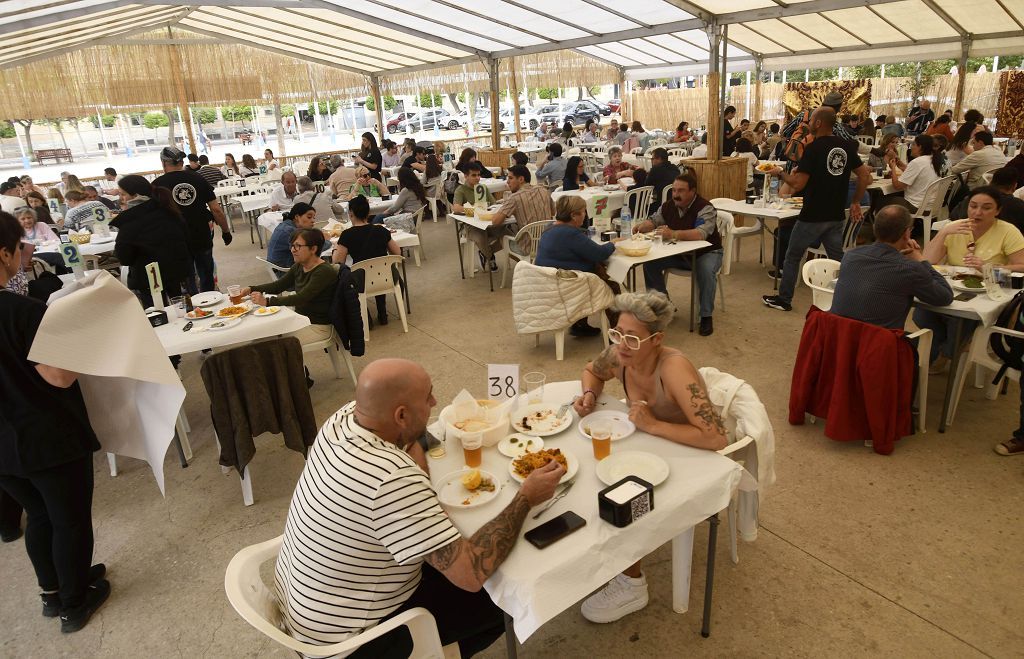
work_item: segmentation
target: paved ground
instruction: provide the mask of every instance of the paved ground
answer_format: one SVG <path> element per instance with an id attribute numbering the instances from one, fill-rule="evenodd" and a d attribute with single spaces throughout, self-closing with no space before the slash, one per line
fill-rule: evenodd
<path id="1" fill-rule="evenodd" d="M 708 339 L 687 332 L 686 316 L 676 318 L 669 330 L 667 344 L 681 348 L 697 365 L 714 365 L 750 381 L 769 408 L 776 429 L 778 482 L 762 502 L 760 538 L 740 547 L 740 564 L 729 563 L 725 542 L 719 545 L 712 637 L 700 638 L 699 602 L 704 583 L 706 527 L 697 529 L 690 614 L 671 612 L 668 547 L 660 548 L 647 563 L 652 603 L 643 611 L 611 625 L 591 625 L 572 607 L 539 631 L 520 650 L 523 657 L 727 656 L 1020 657 L 1024 642 L 1020 618 L 1024 575 L 1012 558 L 1024 541 L 1024 526 L 1013 502 L 1021 500 L 1024 461 L 996 456 L 990 447 L 1016 426 L 1018 388 L 1012 384 L 1009 395 L 990 402 L 978 390 L 967 389 L 956 424 L 943 436 L 936 431 L 944 379 L 932 378 L 928 434 L 903 439 L 894 454 L 884 458 L 857 444 L 842 444 L 823 438 L 820 426 L 791 427 L 786 421 L 789 378 L 809 293 L 800 286 L 792 313 L 767 310 L 758 299 L 772 287 L 757 262 L 755 244 L 748 238 L 732 275 L 725 277 L 727 309 L 716 313 L 716 333 Z M 31 570 L 21 542 L 0 547 L 5 586 L 0 602 L 0 656 L 195 657 L 287 656 L 236 616 L 222 592 L 224 568 L 237 549 L 279 535 L 303 460 L 273 436 L 260 437 L 252 467 L 256 505 L 243 508 L 237 477 L 221 475 L 195 356 L 183 363 L 195 458 L 189 469 L 179 469 L 172 451 L 166 462 L 167 497 L 162 499 L 145 464 L 121 458 L 122 475 L 111 480 L 99 455 L 95 495 L 96 559 L 107 563 L 114 591 L 109 602 L 83 632 L 62 637 L 55 621 L 41 618 Z M 441 223 L 423 227 L 427 259 L 422 268 L 409 267 L 413 312 L 408 335 L 397 321 L 373 331 L 365 359 L 396 355 L 420 361 L 432 375 L 438 400 L 446 403 L 464 385 L 482 391 L 487 362 L 521 363 L 524 370 L 543 370 L 551 380 L 577 378 L 584 362 L 599 350 L 600 339 L 568 339 L 564 362 L 556 362 L 551 338 L 535 349 L 533 339 L 514 334 L 509 290 L 488 291 L 486 278 L 459 280 L 452 226 Z M 322 420 L 352 397 L 352 382 L 334 379 L 328 359 L 312 356 L 309 363 L 316 384 L 312 391 L 318 420 Z M 263 280 L 254 249 L 241 234 L 233 246 L 215 250 L 223 284 Z M 687 299 L 689 282 L 674 280 L 669 291 L 682 307 Z M 500 641 L 485 656 L 502 657 Z"/>

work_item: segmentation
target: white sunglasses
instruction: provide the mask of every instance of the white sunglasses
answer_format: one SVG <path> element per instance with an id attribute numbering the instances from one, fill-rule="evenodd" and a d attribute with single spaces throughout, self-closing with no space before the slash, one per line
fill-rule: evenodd
<path id="1" fill-rule="evenodd" d="M 616 329 L 609 329 L 607 335 L 612 344 L 624 344 L 629 350 L 639 350 L 642 343 L 651 339 L 662 332 L 656 332 L 645 338 L 641 339 L 634 335 L 624 334 Z"/>

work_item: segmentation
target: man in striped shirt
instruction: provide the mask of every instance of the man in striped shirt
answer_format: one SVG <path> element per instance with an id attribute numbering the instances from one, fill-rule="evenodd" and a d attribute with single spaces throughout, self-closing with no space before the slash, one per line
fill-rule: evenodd
<path id="1" fill-rule="evenodd" d="M 276 585 L 287 628 L 296 639 L 326 645 L 343 641 L 407 609 L 424 606 L 435 616 L 442 644 L 459 642 L 462 657 L 469 657 L 492 644 L 504 632 L 502 613 L 480 588 L 512 550 L 529 509 L 551 497 L 564 471 L 556 462 L 531 473 L 507 508 L 468 539 L 461 535 L 441 507 L 427 475 L 428 466 L 420 442 L 435 401 L 429 376 L 420 366 L 407 360 L 385 359 L 370 363 L 359 376 L 355 400 L 334 414 L 321 429 L 293 495 L 276 569 Z M 352 657 L 408 657 L 413 645 L 404 627 L 362 646 Z"/>

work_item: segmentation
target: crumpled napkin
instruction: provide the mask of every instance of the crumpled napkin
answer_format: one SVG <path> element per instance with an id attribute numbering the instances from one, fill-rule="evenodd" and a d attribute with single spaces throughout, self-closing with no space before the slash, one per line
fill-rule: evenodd
<path id="1" fill-rule="evenodd" d="M 450 425 L 469 420 L 481 420 L 486 422 L 490 425 L 500 422 L 503 417 L 507 419 L 511 406 L 516 399 L 509 399 L 497 405 L 480 405 L 477 398 L 464 389 L 453 399 L 447 421 Z M 453 428 L 454 433 L 459 431 Z"/>

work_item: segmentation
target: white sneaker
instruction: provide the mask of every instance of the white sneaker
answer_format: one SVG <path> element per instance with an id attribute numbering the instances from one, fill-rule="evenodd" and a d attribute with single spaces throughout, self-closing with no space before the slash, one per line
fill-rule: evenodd
<path id="1" fill-rule="evenodd" d="M 633 578 L 623 574 L 619 574 L 602 589 L 585 600 L 581 607 L 581 613 L 588 620 L 595 623 L 608 623 L 613 622 L 629 614 L 643 609 L 649 602 L 647 583 L 645 577 Z"/>

